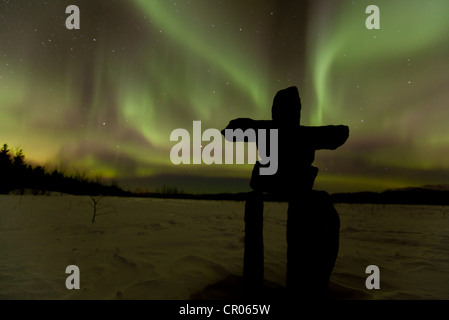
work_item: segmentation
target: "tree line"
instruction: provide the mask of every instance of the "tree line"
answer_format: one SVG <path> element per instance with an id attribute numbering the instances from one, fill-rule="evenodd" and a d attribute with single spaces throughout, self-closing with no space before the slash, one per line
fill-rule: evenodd
<path id="1" fill-rule="evenodd" d="M 0 150 L 0 194 L 8 194 L 13 191 L 23 194 L 28 188 L 35 194 L 43 194 L 46 192 L 58 192 L 79 195 L 106 195 L 123 196 L 128 194 L 114 183 L 107 185 L 100 182 L 99 179 L 93 180 L 88 178 L 84 175 L 80 174 L 67 175 L 59 169 L 49 170 L 43 166 L 33 166 L 26 163 L 24 154 L 22 149 L 19 149 L 13 153 L 9 148 L 5 143 Z"/>

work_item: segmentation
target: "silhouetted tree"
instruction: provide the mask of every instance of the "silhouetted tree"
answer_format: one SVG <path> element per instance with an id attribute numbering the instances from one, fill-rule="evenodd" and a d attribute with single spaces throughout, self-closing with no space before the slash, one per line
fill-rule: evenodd
<path id="1" fill-rule="evenodd" d="M 25 168 L 25 163 L 24 158 L 25 160 L 25 154 L 24 156 L 23 151 L 22 149 L 18 149 L 13 159 L 13 165 L 18 168 L 22 168 L 22 170 L 24 166 Z"/>
<path id="2" fill-rule="evenodd" d="M 10 155 L 10 151 L 7 144 L 4 144 L 0 151 L 0 164 L 3 165 L 5 163 L 9 163 L 11 162 Z"/>
<path id="3" fill-rule="evenodd" d="M 4 144 L 0 151 L 0 193 L 3 194 L 8 193 L 11 189 L 12 163 L 10 152 L 10 151 L 7 144 Z"/>
<path id="4" fill-rule="evenodd" d="M 12 160 L 13 170 L 13 189 L 18 189 L 22 195 L 23 193 L 25 188 L 28 188 L 27 183 L 26 179 L 27 179 L 26 175 L 27 167 L 25 163 L 25 156 L 22 149 L 18 149 L 15 154 L 15 155 Z"/>

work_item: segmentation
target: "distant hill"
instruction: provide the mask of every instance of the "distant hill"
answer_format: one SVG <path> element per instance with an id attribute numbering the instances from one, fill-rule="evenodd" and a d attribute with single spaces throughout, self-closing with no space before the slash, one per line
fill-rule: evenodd
<path id="1" fill-rule="evenodd" d="M 397 189 L 391 189 L 379 192 L 336 193 L 330 195 L 334 203 L 359 203 L 382 204 L 396 204 L 429 205 L 449 205 L 449 185 L 428 185 L 420 187 L 412 187 Z M 247 197 L 247 193 L 231 193 L 209 194 L 192 194 L 148 193 L 134 195 L 134 196 L 164 198 L 203 200 L 220 200 L 245 201 Z M 272 202 L 283 202 L 287 200 L 266 194 L 263 201 Z"/>
<path id="2" fill-rule="evenodd" d="M 337 193 L 330 195 L 335 203 L 362 203 L 385 204 L 410 204 L 433 205 L 449 205 L 449 185 L 427 185 L 420 187 L 412 187 L 397 189 L 390 189 L 379 193 L 375 192 L 340 193 Z"/>

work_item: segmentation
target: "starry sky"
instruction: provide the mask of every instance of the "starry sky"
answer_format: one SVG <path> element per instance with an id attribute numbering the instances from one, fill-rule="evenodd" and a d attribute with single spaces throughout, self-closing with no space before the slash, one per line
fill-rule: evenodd
<path id="1" fill-rule="evenodd" d="M 210 128 L 222 129 L 234 118 L 270 119 L 273 97 L 278 90 L 297 85 L 302 99 L 302 125 L 346 124 L 352 132 L 347 143 L 336 151 L 317 151 L 315 164 L 320 170 L 315 187 L 331 192 L 354 191 L 380 191 L 390 188 L 449 183 L 449 2 L 445 0 L 378 0 L 374 1 L 354 0 L 277 1 L 271 0 L 84 0 L 60 1 L 54 0 L 6 1 L 0 3 L 0 142 L 23 150 L 29 162 L 70 172 L 83 172 L 92 177 L 114 178 L 125 188 L 155 191 L 165 185 L 179 188 L 186 192 L 238 192 L 248 190 L 252 165 L 172 165 L 169 152 L 176 142 L 170 142 L 170 133 L 178 127 L 191 131 L 193 120 L 201 120 L 203 130 Z M 68 30 L 65 26 L 67 5 L 78 5 L 81 13 L 81 30 Z M 380 30 L 368 30 L 365 25 L 367 5 L 376 4 L 380 10 Z"/>

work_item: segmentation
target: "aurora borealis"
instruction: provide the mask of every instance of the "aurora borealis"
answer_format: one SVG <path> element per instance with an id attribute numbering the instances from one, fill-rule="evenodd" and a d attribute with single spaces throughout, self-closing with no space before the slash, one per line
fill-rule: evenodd
<path id="1" fill-rule="evenodd" d="M 223 128 L 234 118 L 270 119 L 272 99 L 278 90 L 294 85 L 298 87 L 302 101 L 302 125 L 346 124 L 352 133 L 346 144 L 336 151 L 318 151 L 314 165 L 320 168 L 315 188 L 330 191 L 379 191 L 384 189 L 431 184 L 447 184 L 449 180 L 449 18 L 449 2 L 416 0 L 352 1 L 196 0 L 115 0 L 32 1 L 3 1 L 0 5 L 0 142 L 23 149 L 29 161 L 70 170 L 84 171 L 91 175 L 117 179 L 120 185 L 151 190 L 164 184 L 176 186 L 187 192 L 236 192 L 248 189 L 252 165 L 198 165 L 176 166 L 170 162 L 170 134 L 176 127 L 191 130 L 193 121 L 201 119 L 203 128 Z M 67 30 L 65 7 L 76 4 L 81 11 L 81 30 Z M 367 30 L 365 8 L 372 3 L 380 8 L 380 30 Z"/>

